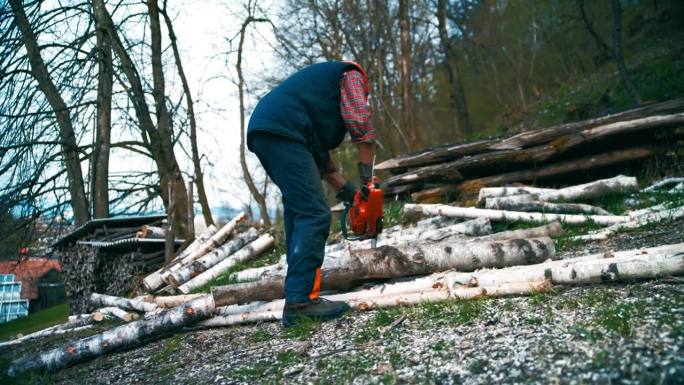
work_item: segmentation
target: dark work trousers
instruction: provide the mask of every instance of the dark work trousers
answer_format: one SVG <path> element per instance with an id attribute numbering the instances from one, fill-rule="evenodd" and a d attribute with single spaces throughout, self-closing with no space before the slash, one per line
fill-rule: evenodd
<path id="1" fill-rule="evenodd" d="M 283 137 L 266 133 L 254 133 L 250 139 L 250 147 L 257 156 L 268 174 L 281 191 L 284 210 L 284 225 L 286 238 L 288 271 L 285 281 L 285 302 L 304 302 L 316 297 L 320 282 L 320 268 L 323 261 L 325 243 L 330 231 L 331 215 L 330 210 L 325 200 L 320 174 L 311 152 L 307 146 L 299 142 Z"/>

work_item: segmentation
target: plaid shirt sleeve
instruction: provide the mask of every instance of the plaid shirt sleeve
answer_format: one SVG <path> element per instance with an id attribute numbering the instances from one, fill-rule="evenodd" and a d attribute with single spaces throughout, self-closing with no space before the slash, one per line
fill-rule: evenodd
<path id="1" fill-rule="evenodd" d="M 372 124 L 371 119 L 370 109 L 367 103 L 367 99 L 365 89 L 365 80 L 363 74 L 355 70 L 351 70 L 344 73 L 340 81 L 341 95 L 341 113 L 345 126 L 349 133 L 354 144 L 364 142 L 373 142 L 376 137 L 375 130 Z"/>

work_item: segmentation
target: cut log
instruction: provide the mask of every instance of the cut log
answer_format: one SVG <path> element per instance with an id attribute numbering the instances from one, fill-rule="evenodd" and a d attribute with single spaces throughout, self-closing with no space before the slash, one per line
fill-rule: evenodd
<path id="1" fill-rule="evenodd" d="M 175 256 L 172 262 L 172 264 L 184 258 L 184 257 L 197 250 L 201 244 L 205 242 L 216 233 L 217 229 L 214 225 L 211 225 L 201 234 L 186 248 Z M 163 267 L 155 271 L 147 276 L 143 281 L 143 285 L 148 292 L 153 292 L 162 288 L 165 284 L 161 277 L 161 276 L 166 269 L 167 268 Z"/>
<path id="2" fill-rule="evenodd" d="M 348 259 L 337 268 L 321 269 L 321 290 L 346 290 L 367 280 L 394 278 L 425 274 L 452 269 L 463 271 L 471 271 L 485 267 L 499 267 L 537 263 L 553 257 L 556 253 L 553 242 L 550 238 L 519 239 L 485 242 L 447 242 L 414 246 L 384 246 L 374 249 L 354 250 Z M 253 282 L 211 288 L 212 294 L 218 306 L 247 302 L 271 300 L 284 297 L 284 277 L 274 277 Z"/>
<path id="3" fill-rule="evenodd" d="M 162 276 L 166 283 L 175 288 L 214 266 L 223 260 L 228 258 L 247 244 L 257 239 L 259 235 L 257 230 L 252 227 L 247 231 L 236 236 L 224 244 L 201 257 L 189 263 L 182 262 L 170 268 L 168 272 L 164 273 Z"/>
<path id="4" fill-rule="evenodd" d="M 489 198 L 485 200 L 485 209 L 504 210 L 530 212 L 536 212 L 566 214 L 604 215 L 611 215 L 611 213 L 599 207 L 586 204 L 570 203 L 552 203 L 536 200 L 531 195 L 511 196 L 516 199 L 506 199 L 509 197 L 499 198 Z"/>
<path id="5" fill-rule="evenodd" d="M 660 258 L 667 259 L 684 256 L 684 243 L 649 248 L 637 249 L 615 252 L 598 253 L 562 260 L 551 261 L 535 265 L 509 267 L 501 269 L 490 269 L 480 270 L 473 273 L 447 273 L 450 285 L 468 285 L 491 286 L 520 282 L 537 281 L 550 278 L 554 284 L 569 283 L 554 278 L 560 275 L 554 275 L 554 271 L 567 272 L 578 266 L 600 264 L 605 263 L 609 264 L 619 261 L 630 261 L 638 259 L 656 260 Z M 588 283 L 591 281 L 575 281 L 575 283 Z M 650 273 L 646 272 L 643 278 L 648 278 Z"/>
<path id="6" fill-rule="evenodd" d="M 482 209 L 433 204 L 406 204 L 403 209 L 405 213 L 411 213 L 427 215 L 440 215 L 467 218 L 488 218 L 494 221 L 548 222 L 549 221 L 558 221 L 570 224 L 580 224 L 591 222 L 606 226 L 631 220 L 628 216 L 584 215 L 561 214 L 511 211 Z"/>
<path id="7" fill-rule="evenodd" d="M 588 170 L 594 168 L 630 161 L 647 157 L 654 155 L 655 151 L 650 148 L 641 147 L 614 151 L 582 158 L 547 165 L 534 170 L 525 170 L 484 177 L 470 181 L 468 183 L 477 183 L 483 186 L 494 186 L 517 182 L 530 181 L 538 179 L 561 175 L 572 172 Z"/>
<path id="8" fill-rule="evenodd" d="M 166 237 L 165 230 L 161 227 L 142 225 L 141 230 L 136 233 L 136 237 L 139 238 L 162 239 Z"/>
<path id="9" fill-rule="evenodd" d="M 563 233 L 563 229 L 561 223 L 557 221 L 554 221 L 548 224 L 532 228 L 505 231 L 479 237 L 470 240 L 471 242 L 492 241 L 500 240 L 521 239 L 549 237 L 560 237 Z"/>
<path id="10" fill-rule="evenodd" d="M 125 322 L 130 322 L 137 319 L 137 314 L 129 312 L 117 307 L 110 306 L 101 308 L 93 312 L 93 318 L 97 320 L 102 320 L 108 317 L 117 318 Z"/>
<path id="11" fill-rule="evenodd" d="M 478 195 L 478 204 L 483 204 L 487 198 L 496 198 L 500 197 L 517 195 L 534 194 L 555 191 L 555 189 L 542 188 L 525 186 L 514 186 L 512 187 L 489 187 L 481 188 Z"/>
<path id="12" fill-rule="evenodd" d="M 131 347 L 139 344 L 146 339 L 165 332 L 169 332 L 191 323 L 210 317 L 214 314 L 215 308 L 213 301 L 209 295 L 174 308 L 166 310 L 150 320 L 142 320 L 122 325 L 99 334 L 83 339 L 68 342 L 66 346 L 60 347 L 35 355 L 13 360 L 9 369 L 9 375 L 14 376 L 20 373 L 32 370 L 53 371 L 96 357 L 114 350 Z"/>
<path id="13" fill-rule="evenodd" d="M 654 183 L 650 186 L 641 190 L 643 192 L 654 192 L 658 191 L 667 190 L 672 187 L 675 187 L 681 183 L 684 183 L 684 178 L 680 177 L 673 177 L 667 178 L 661 180 Z"/>
<path id="14" fill-rule="evenodd" d="M 147 312 L 155 309 L 156 305 L 140 300 L 117 297 L 95 293 L 92 293 L 90 299 L 91 304 L 96 307 L 117 307 L 122 309 L 143 312 Z"/>
<path id="15" fill-rule="evenodd" d="M 273 237 L 269 234 L 264 234 L 257 239 L 234 254 L 231 257 L 227 258 L 178 287 L 179 291 L 184 294 L 188 294 L 193 290 L 206 285 L 211 281 L 217 278 L 237 263 L 245 262 L 261 254 L 273 246 L 275 242 Z"/>
<path id="16" fill-rule="evenodd" d="M 86 324 L 88 325 L 79 326 L 71 328 L 59 329 L 61 328 L 52 327 L 48 328 L 23 336 L 8 341 L 0 342 L 0 348 L 20 344 L 29 340 L 37 338 L 52 336 L 75 332 L 88 329 L 93 327 L 93 324 Z"/>
<path id="17" fill-rule="evenodd" d="M 422 166 L 441 162 L 446 160 L 468 155 L 479 153 L 496 142 L 495 140 L 480 140 L 482 141 L 445 146 L 427 150 L 417 154 L 404 156 L 387 160 L 375 166 L 375 170 L 385 170 L 409 167 Z"/>
<path id="18" fill-rule="evenodd" d="M 494 198 L 490 198 L 486 200 L 486 206 L 492 206 L 486 208 L 507 207 L 534 201 L 553 202 L 582 200 L 596 198 L 611 194 L 634 192 L 638 190 L 638 183 L 636 178 L 620 175 L 615 177 L 550 191 Z"/>
<path id="19" fill-rule="evenodd" d="M 631 220 L 623 223 L 619 223 L 600 230 L 593 231 L 587 234 L 572 237 L 573 240 L 604 240 L 608 238 L 612 235 L 621 231 L 635 229 L 648 224 L 664 221 L 674 221 L 684 217 L 684 207 L 680 207 L 673 209 L 662 209 L 655 211 L 634 213 L 630 215 Z"/>
<path id="20" fill-rule="evenodd" d="M 186 262 L 193 261 L 201 257 L 223 244 L 233 233 L 238 224 L 239 224 L 247 219 L 247 215 L 241 212 L 234 218 L 198 247 L 193 252 L 188 254 L 181 259 L 182 262 Z"/>
<path id="21" fill-rule="evenodd" d="M 681 112 L 684 108 L 684 100 L 680 99 L 676 99 L 622 112 L 593 119 L 577 122 L 567 123 L 538 130 L 524 132 L 494 144 L 488 148 L 495 150 L 515 149 L 546 142 L 553 140 L 559 137 L 595 127 L 625 120 L 631 120 L 657 114 L 668 114 L 676 112 Z"/>
<path id="22" fill-rule="evenodd" d="M 205 296 L 205 294 L 185 294 L 187 295 L 163 296 L 158 296 L 151 298 L 149 302 L 155 303 L 157 307 L 162 308 L 172 308 L 180 305 L 184 303 L 189 302 L 198 298 Z"/>

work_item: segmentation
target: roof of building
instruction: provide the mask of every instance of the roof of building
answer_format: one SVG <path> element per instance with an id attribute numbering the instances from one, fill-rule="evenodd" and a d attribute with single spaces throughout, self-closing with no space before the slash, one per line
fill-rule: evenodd
<path id="1" fill-rule="evenodd" d="M 112 228 L 133 227 L 145 225 L 165 219 L 167 215 L 150 215 L 148 216 L 118 217 L 112 218 L 93 219 L 76 228 L 70 233 L 58 239 L 52 246 L 53 248 L 57 248 L 68 245 L 82 238 L 96 229 L 104 227 Z"/>
<path id="2" fill-rule="evenodd" d="M 34 299 L 38 298 L 38 283 L 40 279 L 52 269 L 61 272 L 61 267 L 58 260 L 45 258 L 35 258 L 25 258 L 18 260 L 0 262 L 0 274 L 14 274 L 16 281 L 22 281 L 21 299 Z"/>

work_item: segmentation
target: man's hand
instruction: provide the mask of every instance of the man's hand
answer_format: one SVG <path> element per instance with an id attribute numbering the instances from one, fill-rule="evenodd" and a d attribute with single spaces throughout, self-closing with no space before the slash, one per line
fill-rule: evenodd
<path id="1" fill-rule="evenodd" d="M 353 204 L 354 196 L 357 190 L 357 189 L 354 183 L 350 181 L 346 181 L 342 187 L 337 193 L 336 198 L 341 201 L 349 204 Z"/>

